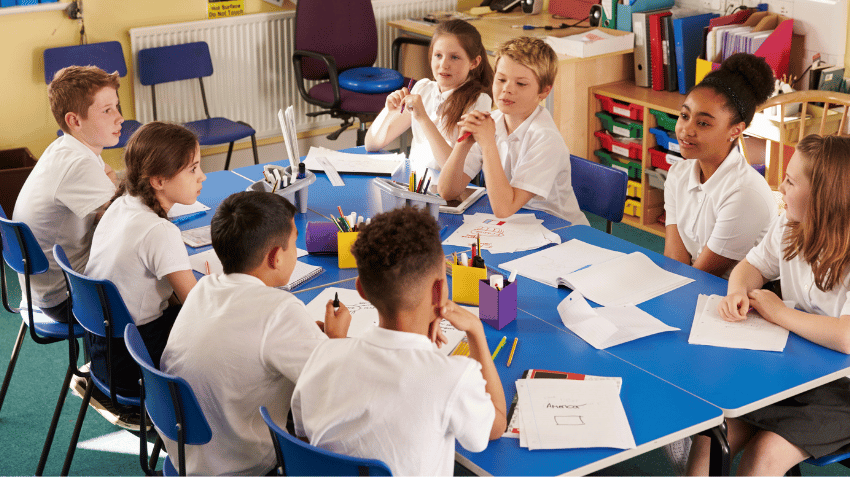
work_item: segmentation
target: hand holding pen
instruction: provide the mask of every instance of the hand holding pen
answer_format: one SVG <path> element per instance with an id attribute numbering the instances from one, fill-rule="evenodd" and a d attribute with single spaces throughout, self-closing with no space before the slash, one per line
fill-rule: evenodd
<path id="1" fill-rule="evenodd" d="M 474 110 L 469 113 L 462 116 L 457 124 L 462 134 L 457 141 L 459 143 L 464 141 L 470 136 L 475 136 L 477 141 L 480 135 L 490 134 L 495 138 L 495 123 L 489 112 L 483 112 Z"/>
<path id="2" fill-rule="evenodd" d="M 401 106 L 400 113 L 404 113 L 405 105 L 403 101 L 409 94 L 415 82 L 415 80 L 411 78 L 408 83 L 407 90 L 401 89 L 393 93 L 390 97 L 399 93 L 402 101 Z M 389 96 L 388 99 L 389 102 Z"/>

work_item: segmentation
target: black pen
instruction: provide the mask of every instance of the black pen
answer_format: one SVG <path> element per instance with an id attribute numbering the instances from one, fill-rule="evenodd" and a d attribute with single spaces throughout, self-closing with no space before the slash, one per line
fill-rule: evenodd
<path id="1" fill-rule="evenodd" d="M 338 295 L 338 293 L 335 293 L 335 297 L 333 302 L 333 306 L 334 310 L 338 309 L 340 305 Z"/>

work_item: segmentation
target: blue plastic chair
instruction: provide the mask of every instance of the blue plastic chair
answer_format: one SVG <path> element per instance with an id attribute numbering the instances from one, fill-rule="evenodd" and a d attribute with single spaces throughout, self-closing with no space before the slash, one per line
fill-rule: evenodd
<path id="1" fill-rule="evenodd" d="M 280 476 L 339 476 L 343 477 L 362 476 L 393 476 L 387 465 L 379 460 L 360 458 L 337 454 L 309 444 L 289 434 L 286 430 L 282 429 L 272 420 L 266 407 L 262 405 L 260 412 L 270 431 L 279 465 L 278 472 Z"/>
<path id="2" fill-rule="evenodd" d="M 213 74 L 213 66 L 208 44 L 204 41 L 183 44 L 142 49 L 137 56 L 139 80 L 142 85 L 151 87 L 154 120 L 157 120 L 156 99 L 155 87 L 157 84 L 198 78 L 206 119 L 182 123 L 197 135 L 200 145 L 215 145 L 229 143 L 225 166 L 225 170 L 229 169 L 231 155 L 235 141 L 248 137 L 251 139 L 255 165 L 259 165 L 255 131 L 249 124 L 220 117 L 211 117 L 209 111 L 204 88 L 203 78 Z"/>
<path id="3" fill-rule="evenodd" d="M 64 274 L 70 292 L 71 308 L 74 316 L 83 328 L 91 335 L 103 338 L 122 338 L 125 330 L 119 326 L 134 322 L 117 288 L 111 281 L 93 279 L 77 272 L 72 268 L 62 247 L 57 244 L 53 249 L 54 256 Z M 111 342 L 107 342 L 106 359 L 108 381 L 104 381 L 92 372 L 77 372 L 77 376 L 87 378 L 86 389 L 74 429 L 62 471 L 61 476 L 67 476 L 77 444 L 80 432 L 89 404 L 93 388 L 96 387 L 109 398 L 116 411 L 120 405 L 140 407 L 140 397 L 129 397 L 116 394 L 114 386 L 111 360 L 112 354 Z"/>
<path id="4" fill-rule="evenodd" d="M 834 463 L 838 463 L 846 467 L 850 468 L 850 452 L 841 454 L 825 456 L 821 458 L 810 458 L 795 466 L 786 473 L 786 476 L 802 476 L 800 465 L 804 463 L 819 467 L 827 466 Z"/>
<path id="5" fill-rule="evenodd" d="M 119 77 L 124 77 L 128 73 L 121 45 L 117 40 L 107 42 L 50 48 L 46 49 L 43 54 L 45 79 L 46 84 L 50 84 L 56 72 L 69 66 L 86 66 L 91 65 L 99 67 L 108 73 L 118 72 Z M 122 124 L 121 133 L 118 144 L 109 148 L 123 148 L 132 134 L 140 127 L 141 123 L 135 120 L 125 120 Z M 61 136 L 61 130 L 56 133 Z"/>
<path id="6" fill-rule="evenodd" d="M 69 382 L 75 371 L 79 352 L 79 346 L 76 339 L 83 335 L 83 329 L 78 325 L 68 326 L 74 322 L 59 323 L 44 315 L 38 308 L 31 308 L 26 305 L 32 305 L 31 276 L 47 272 L 49 265 L 47 259 L 31 231 L 25 223 L 8 220 L 4 212 L 0 208 L 0 231 L 2 254 L 5 262 L 16 272 L 24 276 L 24 292 L 26 303 L 19 308 L 12 307 L 9 302 L 5 272 L 5 268 L 0 263 L 0 288 L 2 288 L 2 300 L 4 308 L 11 313 L 22 315 L 22 321 L 0 392 L 0 409 L 5 398 L 28 327 L 31 338 L 38 344 L 48 344 L 69 339 L 69 362 L 65 377 L 62 383 L 48 434 L 44 444 L 36 473 L 37 477 L 41 475 L 51 447 L 56 426 L 67 395 Z"/>
<path id="7" fill-rule="evenodd" d="M 618 222 L 622 220 L 627 193 L 627 185 L 628 177 L 625 173 L 585 159 L 571 154 L 571 183 L 579 205 L 580 209 L 607 219 L 606 232 L 612 234 L 612 222 Z"/>
<path id="8" fill-rule="evenodd" d="M 146 410 L 158 432 L 167 438 L 178 441 L 178 465 L 176 471 L 169 455 L 164 461 L 163 472 L 165 476 L 186 476 L 185 453 L 185 444 L 200 445 L 208 443 L 212 437 L 211 429 L 195 396 L 191 387 L 184 379 L 164 373 L 154 366 L 136 325 L 128 324 L 125 331 L 124 338 L 128 351 L 139 365 L 142 373 L 141 384 L 141 406 Z M 147 440 L 146 423 L 143 419 L 141 425 L 141 438 L 140 460 L 145 474 L 154 475 L 153 466 L 147 463 Z"/>

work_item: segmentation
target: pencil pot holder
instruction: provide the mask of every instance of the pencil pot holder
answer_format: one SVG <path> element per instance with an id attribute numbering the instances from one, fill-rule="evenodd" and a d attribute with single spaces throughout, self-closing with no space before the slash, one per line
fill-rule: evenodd
<path id="1" fill-rule="evenodd" d="M 283 188 L 275 190 L 275 193 L 284 197 L 288 200 L 298 209 L 300 213 L 306 213 L 308 206 L 308 188 L 316 179 L 316 175 L 306 169 L 304 178 L 294 180 L 294 182 Z M 252 191 L 259 191 L 272 192 L 272 185 L 264 179 L 262 179 L 248 186 L 247 190 Z M 265 165 L 264 170 L 268 171 L 275 168 L 282 176 L 292 179 L 292 168 L 289 166 L 284 167 L 275 165 Z"/>
<path id="2" fill-rule="evenodd" d="M 456 303 L 460 303 L 472 305 L 479 305 L 479 292 L 478 281 L 487 279 L 487 268 L 470 267 L 456 264 L 452 268 L 452 300 Z"/>
<path id="3" fill-rule="evenodd" d="M 480 303 L 479 308 L 479 318 L 485 323 L 498 330 L 500 330 L 517 317 L 517 281 L 508 284 L 500 290 L 493 288 L 486 279 L 478 280 L 479 296 Z"/>
<path id="4" fill-rule="evenodd" d="M 337 225 L 333 223 L 325 221 L 319 222 L 308 222 L 306 227 L 305 238 L 307 251 L 311 254 L 337 254 L 338 247 L 337 236 L 339 229 Z"/>
<path id="5" fill-rule="evenodd" d="M 377 196 L 378 212 L 387 212 L 393 209 L 405 206 L 412 206 L 420 208 L 424 208 L 433 216 L 435 220 L 439 220 L 439 207 L 446 205 L 446 201 L 439 196 L 426 193 L 420 193 L 412 192 L 395 182 L 377 178 L 373 180 L 373 185 L 377 192 Z"/>
<path id="6" fill-rule="evenodd" d="M 357 237 L 360 232 L 341 232 L 337 231 L 338 257 L 338 266 L 340 269 L 349 268 L 356 268 L 356 262 L 354 257 L 351 252 L 351 248 Z"/>

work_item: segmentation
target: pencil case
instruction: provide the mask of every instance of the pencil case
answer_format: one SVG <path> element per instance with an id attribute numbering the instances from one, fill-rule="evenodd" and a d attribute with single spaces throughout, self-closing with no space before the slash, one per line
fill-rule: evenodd
<path id="1" fill-rule="evenodd" d="M 452 266 L 452 300 L 456 303 L 462 303 L 472 305 L 479 305 L 479 291 L 478 280 L 487 280 L 487 268 L 470 267 L 456 264 Z"/>
<path id="2" fill-rule="evenodd" d="M 306 248 L 309 254 L 337 254 L 338 247 L 337 236 L 339 229 L 337 225 L 331 222 L 323 221 L 317 222 L 308 222 L 306 228 L 305 234 Z"/>
<path id="3" fill-rule="evenodd" d="M 275 193 L 284 197 L 297 207 L 300 213 L 306 213 L 308 206 L 308 186 L 317 180 L 315 176 L 310 170 L 305 170 L 305 178 L 297 180 L 285 188 L 275 191 Z M 271 186 L 264 178 L 248 186 L 247 191 L 259 191 L 272 192 Z M 292 176 L 292 166 L 265 165 L 263 170 L 277 169 L 281 174 L 291 178 Z"/>
<path id="4" fill-rule="evenodd" d="M 356 262 L 354 257 L 351 252 L 351 248 L 358 236 L 359 232 L 343 232 L 337 231 L 338 266 L 340 269 L 347 268 L 356 268 Z"/>
<path id="5" fill-rule="evenodd" d="M 372 181 L 374 186 L 378 190 L 379 198 L 379 212 L 386 212 L 404 206 L 425 207 L 435 220 L 439 220 L 439 207 L 447 204 L 445 200 L 439 196 L 427 193 L 418 193 L 409 191 L 406 187 L 386 179 L 377 178 Z"/>
<path id="6" fill-rule="evenodd" d="M 491 286 L 488 280 L 483 279 L 478 282 L 479 292 L 479 318 L 485 323 L 498 330 L 500 330 L 517 318 L 517 281 L 509 283 L 499 290 Z"/>

